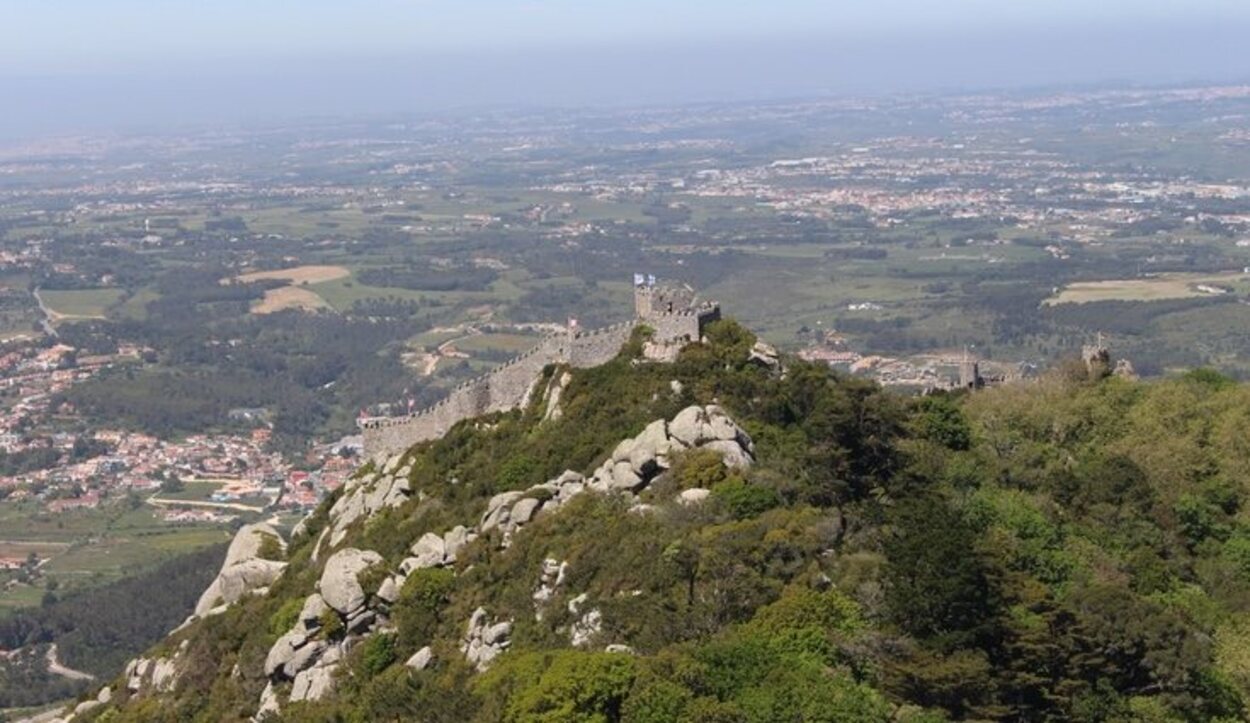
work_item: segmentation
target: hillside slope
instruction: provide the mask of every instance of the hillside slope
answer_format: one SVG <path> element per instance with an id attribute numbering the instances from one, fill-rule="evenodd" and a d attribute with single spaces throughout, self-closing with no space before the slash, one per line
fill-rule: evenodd
<path id="1" fill-rule="evenodd" d="M 1250 531 L 1241 512 L 1250 482 L 1250 390 L 1205 373 L 1148 386 L 1076 368 L 1040 382 L 954 398 L 905 399 L 815 366 L 752 355 L 752 335 L 731 322 L 718 322 L 673 364 L 640 363 L 637 336 L 613 362 L 588 370 L 551 369 L 528 409 L 461 423 L 447 435 L 362 472 L 295 531 L 286 547 L 254 540 L 256 558 L 283 557 L 285 570 L 252 585 L 240 567 L 223 595 L 80 710 L 74 720 L 145 721 L 651 721 L 1238 720 L 1250 689 Z"/>

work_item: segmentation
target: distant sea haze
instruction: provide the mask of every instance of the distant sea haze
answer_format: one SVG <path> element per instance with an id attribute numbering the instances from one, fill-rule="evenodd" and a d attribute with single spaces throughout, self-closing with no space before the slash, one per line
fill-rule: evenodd
<path id="1" fill-rule="evenodd" d="M 0 70 L 0 136 L 11 138 L 84 131 L 155 130 L 226 123 L 270 122 L 314 116 L 352 117 L 402 113 L 423 113 L 478 106 L 618 106 L 651 103 L 1018 88 L 1115 83 L 1146 85 L 1239 81 L 1250 77 L 1250 54 L 1243 51 L 1250 25 L 1135 26 L 1128 23 L 1114 27 L 1089 27 L 932 38 L 794 38 L 782 40 L 580 48 L 569 47 L 527 51 L 339 58 L 315 57 L 232 58 L 198 62 L 175 59 L 158 66 L 31 77 L 16 69 Z"/>

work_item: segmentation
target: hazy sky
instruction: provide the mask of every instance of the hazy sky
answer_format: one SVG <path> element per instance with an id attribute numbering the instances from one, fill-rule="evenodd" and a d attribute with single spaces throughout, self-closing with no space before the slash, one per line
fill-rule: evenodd
<path id="1" fill-rule="evenodd" d="M 1243 49 L 1250 30 L 1250 0 L 0 0 L 0 133 L 123 124 L 236 120 L 316 113 L 342 115 L 420 110 L 487 103 L 576 104 L 927 89 L 946 89 L 1107 82 L 1168 83 L 1192 79 L 1228 80 L 1250 77 L 1250 54 Z"/>
<path id="2" fill-rule="evenodd" d="M 9 74 L 113 70 L 151 63 L 330 54 L 348 55 L 515 49 L 609 43 L 625 45 L 652 42 L 695 42 L 821 35 L 831 39 L 912 34 L 968 33 L 979 30 L 1016 31 L 1050 27 L 1232 19 L 1250 22 L 1250 3 L 1245 0 L 0 0 L 0 69 Z"/>

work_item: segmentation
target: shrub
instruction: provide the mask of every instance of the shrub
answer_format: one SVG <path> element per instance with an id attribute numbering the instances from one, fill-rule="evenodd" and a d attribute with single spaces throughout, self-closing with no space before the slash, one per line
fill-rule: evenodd
<path id="1" fill-rule="evenodd" d="M 279 539 L 272 535 L 264 533 L 254 533 L 260 535 L 261 539 L 257 554 L 262 560 L 280 561 L 285 558 L 285 553 Z"/>
<path id="2" fill-rule="evenodd" d="M 712 497 L 725 507 L 734 518 L 739 520 L 754 517 L 780 505 L 782 501 L 779 494 L 771 488 L 750 484 L 738 477 L 731 478 L 715 486 L 712 490 Z"/>
<path id="3" fill-rule="evenodd" d="M 339 615 L 334 609 L 331 608 L 324 611 L 319 617 L 319 624 L 318 633 L 319 637 L 325 640 L 335 640 L 339 639 L 344 631 L 345 627 L 342 620 Z"/>
<path id="4" fill-rule="evenodd" d="M 361 647 L 361 651 L 357 670 L 363 678 L 370 679 L 382 672 L 396 661 L 397 657 L 395 636 L 390 634 L 376 634 L 367 638 Z"/>
<path id="5" fill-rule="evenodd" d="M 507 719 L 519 723 L 533 723 L 562 721 L 592 723 L 603 723 L 620 720 L 624 701 L 633 684 L 637 663 L 631 655 L 562 651 L 551 655 L 549 664 L 537 681 L 518 690 L 509 703 Z"/>
<path id="6" fill-rule="evenodd" d="M 694 697 L 690 690 L 674 682 L 651 677 L 645 681 L 637 680 L 629 695 L 622 712 L 622 720 L 626 723 L 667 723 L 686 719 L 686 713 Z"/>
<path id="7" fill-rule="evenodd" d="M 294 627 L 298 620 L 303 604 L 303 600 L 297 598 L 288 600 L 270 617 L 268 628 L 272 636 L 277 637 L 282 635 Z"/>
<path id="8" fill-rule="evenodd" d="M 440 619 L 439 614 L 446 603 L 455 583 L 455 575 L 450 569 L 427 568 L 414 571 L 407 579 L 391 612 L 398 630 L 400 648 L 405 651 L 413 650 L 427 643 L 434 635 Z"/>
<path id="9" fill-rule="evenodd" d="M 722 455 L 711 449 L 694 449 L 675 456 L 670 474 L 675 481 L 679 490 L 694 488 L 710 488 L 728 478 L 729 472 L 723 462 Z"/>

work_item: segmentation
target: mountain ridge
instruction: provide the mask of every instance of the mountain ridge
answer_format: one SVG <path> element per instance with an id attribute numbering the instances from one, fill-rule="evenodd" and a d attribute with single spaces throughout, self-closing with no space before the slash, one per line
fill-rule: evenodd
<path id="1" fill-rule="evenodd" d="M 362 468 L 352 482 L 304 521 L 286 545 L 251 545 L 286 562 L 280 576 L 176 631 L 108 687 L 109 693 L 83 702 L 73 720 L 937 721 L 950 719 L 1207 720 L 1242 716 L 1247 667 L 1238 656 L 1250 628 L 1241 626 L 1243 528 L 1239 516 L 1247 455 L 1236 430 L 1250 429 L 1249 392 L 1210 374 L 1151 385 L 1123 380 L 1075 364 L 1040 382 L 969 394 L 908 399 L 798 360 L 759 358 L 754 337 L 732 321 L 720 321 L 666 365 L 643 359 L 643 328 L 607 364 L 587 369 L 548 368 L 527 407 L 461 422 L 442 437 Z M 549 382 L 566 375 L 553 416 Z M 1173 474 L 1188 480 L 1180 491 L 1161 483 Z"/>

